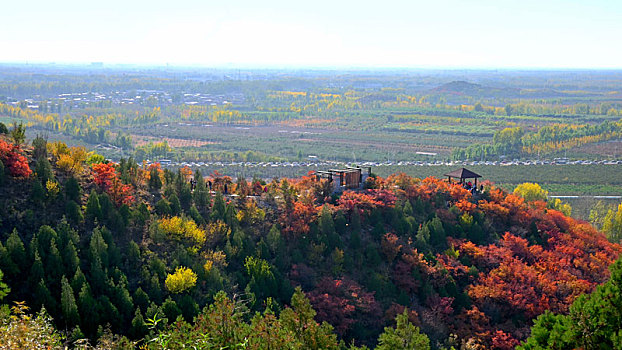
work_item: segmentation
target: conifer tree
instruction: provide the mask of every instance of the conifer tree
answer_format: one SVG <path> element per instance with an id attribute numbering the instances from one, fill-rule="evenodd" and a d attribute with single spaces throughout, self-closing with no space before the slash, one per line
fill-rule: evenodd
<path id="1" fill-rule="evenodd" d="M 160 303 L 163 297 L 162 294 L 162 289 L 160 280 L 157 275 L 152 275 L 148 282 L 149 283 L 149 287 L 147 290 L 151 300 Z"/>
<path id="2" fill-rule="evenodd" d="M 31 200 L 38 205 L 42 205 L 45 199 L 45 190 L 42 185 L 39 181 L 35 181 L 33 184 L 31 192 Z"/>
<path id="3" fill-rule="evenodd" d="M 282 244 L 281 233 L 279 229 L 276 224 L 274 224 L 268 233 L 267 238 L 267 244 L 273 253 L 277 252 L 277 251 L 280 247 Z"/>
<path id="4" fill-rule="evenodd" d="M 384 332 L 379 336 L 377 350 L 421 350 L 430 349 L 429 339 L 425 334 L 421 334 L 418 328 L 411 324 L 408 319 L 407 308 L 404 312 L 396 317 L 397 324 L 395 328 L 389 327 L 385 327 Z"/>
<path id="5" fill-rule="evenodd" d="M 10 289 L 7 284 L 3 282 L 3 279 L 4 275 L 1 269 L 0 271 L 0 301 L 5 297 L 7 296 L 10 291 Z"/>
<path id="6" fill-rule="evenodd" d="M 182 210 L 179 198 L 176 194 L 172 194 L 168 199 L 170 204 L 171 214 L 172 215 L 174 216 L 182 214 Z"/>
<path id="7" fill-rule="evenodd" d="M 202 225 L 206 223 L 195 205 L 192 205 L 189 210 L 189 215 L 198 225 Z"/>
<path id="8" fill-rule="evenodd" d="M 64 248 L 62 253 L 63 261 L 65 268 L 65 272 L 67 276 L 73 276 L 78 268 L 80 261 L 75 247 L 72 241 L 69 241 Z"/>
<path id="9" fill-rule="evenodd" d="M 72 278 L 71 284 L 74 291 L 77 291 L 81 289 L 83 285 L 87 282 L 86 278 L 81 269 L 80 266 L 78 266 L 75 273 Z"/>
<path id="10" fill-rule="evenodd" d="M 139 204 L 137 208 L 132 214 L 132 218 L 135 226 L 142 228 L 150 218 L 150 214 L 149 209 L 148 209 L 146 204 L 144 202 Z"/>
<path id="11" fill-rule="evenodd" d="M 64 249 L 67 245 L 70 240 L 74 245 L 74 247 L 79 243 L 80 239 L 78 233 L 73 229 L 69 226 L 66 220 L 62 219 L 60 223 L 56 227 L 56 231 L 58 235 L 58 243 L 59 247 Z"/>
<path id="12" fill-rule="evenodd" d="M 321 233 L 329 237 L 335 233 L 335 227 L 331 212 L 329 208 L 325 205 L 323 205 L 318 219 L 318 223 Z"/>
<path id="13" fill-rule="evenodd" d="M 102 236 L 102 232 L 100 228 L 94 228 L 89 245 L 89 250 L 92 258 L 98 258 L 101 262 L 102 268 L 106 268 L 109 266 L 108 253 L 108 244 L 104 240 Z"/>
<path id="14" fill-rule="evenodd" d="M 67 199 L 73 201 L 80 204 L 81 189 L 80 185 L 77 180 L 72 175 L 65 183 L 65 194 Z"/>
<path id="15" fill-rule="evenodd" d="M 89 280 L 93 288 L 97 291 L 102 291 L 106 290 L 107 284 L 107 278 L 106 273 L 103 268 L 101 259 L 98 255 L 91 258 L 91 264 L 89 272 L 90 277 Z"/>
<path id="16" fill-rule="evenodd" d="M 162 305 L 162 309 L 166 317 L 169 321 L 169 323 L 170 323 L 174 322 L 177 318 L 177 317 L 181 315 L 181 310 L 178 306 L 176 302 L 169 297 L 165 301 Z"/>
<path id="17" fill-rule="evenodd" d="M 80 206 L 75 202 L 71 200 L 70 200 L 66 202 L 65 207 L 65 213 L 68 219 L 72 224 L 77 225 L 82 222 L 84 218 L 82 214 Z"/>
<path id="18" fill-rule="evenodd" d="M 110 283 L 112 294 L 110 295 L 111 301 L 117 308 L 124 319 L 129 320 L 131 315 L 134 310 L 134 304 L 131 296 L 127 288 L 127 279 L 124 274 L 120 271 L 121 275 L 117 284 Z"/>
<path id="19" fill-rule="evenodd" d="M 52 240 L 50 243 L 49 252 L 44 262 L 44 268 L 47 276 L 47 280 L 51 287 L 58 287 L 58 282 L 63 274 L 65 270 L 63 264 L 62 258 L 58 249 L 56 245 L 56 241 Z"/>
<path id="20" fill-rule="evenodd" d="M 226 207 L 224 215 L 224 219 L 225 223 L 231 227 L 233 229 L 237 228 L 239 226 L 239 222 L 237 216 L 237 211 L 235 208 L 234 204 L 231 202 L 226 205 Z"/>
<path id="21" fill-rule="evenodd" d="M 225 208 L 225 204 L 223 196 L 221 192 L 217 192 L 214 199 L 214 204 L 213 202 L 211 217 L 212 221 L 220 220 L 224 220 Z"/>
<path id="22" fill-rule="evenodd" d="M 189 210 L 189 209 L 192 204 L 192 195 L 191 191 L 190 186 L 188 183 L 184 183 L 180 190 L 179 195 L 179 200 L 181 208 L 185 211 Z"/>
<path id="23" fill-rule="evenodd" d="M 206 217 L 208 213 L 210 202 L 210 193 L 200 172 L 198 169 L 195 175 L 196 187 L 193 194 L 193 199 L 197 209 L 201 214 Z"/>
<path id="24" fill-rule="evenodd" d="M 13 230 L 6 242 L 6 246 L 7 252 L 11 259 L 18 267 L 22 268 L 28 266 L 28 258 L 24 246 L 23 242 L 16 229 Z"/>
<path id="25" fill-rule="evenodd" d="M 285 329 L 294 333 L 297 339 L 303 343 L 301 348 L 308 349 L 340 349 L 332 326 L 325 322 L 319 326 L 314 319 L 316 313 L 313 309 L 308 298 L 305 296 L 300 287 L 296 287 L 291 299 L 291 307 L 282 311 L 280 317 L 280 322 Z"/>
<path id="26" fill-rule="evenodd" d="M 134 302 L 138 309 L 139 309 L 143 312 L 146 312 L 150 304 L 150 300 L 148 295 L 143 290 L 141 287 L 138 287 L 134 293 L 133 298 Z"/>
<path id="27" fill-rule="evenodd" d="M 172 212 L 170 204 L 165 198 L 161 198 L 155 205 L 155 210 L 158 215 L 163 216 L 167 216 L 171 215 Z"/>
<path id="28" fill-rule="evenodd" d="M 88 283 L 84 281 L 81 287 L 78 295 L 79 307 L 79 312 L 81 316 L 81 324 L 80 326 L 87 336 L 92 337 L 96 334 L 98 323 L 99 325 L 99 319 L 98 306 L 96 301 L 93 297 L 90 290 Z"/>
<path id="29" fill-rule="evenodd" d="M 113 327 L 112 330 L 116 332 L 120 331 L 122 329 L 123 325 L 119 312 L 117 308 L 106 295 L 102 295 L 97 298 L 98 312 L 100 324 L 109 324 Z"/>
<path id="30" fill-rule="evenodd" d="M 6 271 L 8 278 L 19 275 L 20 271 L 18 267 L 12 260 L 5 246 L 4 246 L 0 240 L 0 270 Z"/>
<path id="31" fill-rule="evenodd" d="M 139 308 L 136 308 L 134 315 L 134 317 L 131 322 L 131 326 L 129 332 L 130 337 L 134 339 L 139 339 L 145 336 L 147 332 L 147 328 L 145 324 L 144 319 L 141 312 Z"/>
<path id="32" fill-rule="evenodd" d="M 347 225 L 347 221 L 341 210 L 338 210 L 334 220 L 335 231 L 341 236 L 345 235 Z"/>
<path id="33" fill-rule="evenodd" d="M 162 186 L 162 182 L 160 178 L 159 173 L 157 168 L 152 168 L 150 171 L 148 184 L 150 191 L 154 192 L 160 190 Z"/>
<path id="34" fill-rule="evenodd" d="M 58 237 L 57 232 L 48 225 L 42 225 L 39 229 L 31 241 L 30 248 L 31 252 L 34 257 L 34 252 L 35 250 L 39 252 L 41 259 L 45 262 L 49 253 L 52 241 L 56 241 Z"/>
<path id="35" fill-rule="evenodd" d="M 30 272 L 28 276 L 30 282 L 29 284 L 33 289 L 39 282 L 41 280 L 45 277 L 45 274 L 43 264 L 38 252 L 39 251 L 35 251 L 33 263 L 31 267 Z"/>
<path id="36" fill-rule="evenodd" d="M 129 242 L 126 255 L 127 262 L 127 266 L 132 270 L 137 271 L 140 265 L 141 260 L 141 256 L 140 247 L 133 240 Z"/>
<path id="37" fill-rule="evenodd" d="M 43 279 L 40 279 L 35 290 L 34 297 L 34 307 L 37 308 L 45 307 L 48 312 L 53 315 L 57 313 L 57 306 L 56 302 L 52 296 Z"/>
<path id="38" fill-rule="evenodd" d="M 73 290 L 66 277 L 63 275 L 61 279 L 61 309 L 64 321 L 67 327 L 71 327 L 77 325 L 80 320 L 76 303 Z"/>
<path id="39" fill-rule="evenodd" d="M 192 322 L 194 318 L 200 311 L 198 304 L 194 300 L 189 294 L 183 294 L 179 300 L 178 306 L 184 319 L 188 322 Z"/>
<path id="40" fill-rule="evenodd" d="M 92 223 L 97 219 L 100 223 L 102 220 L 102 209 L 100 204 L 99 197 L 94 189 L 92 190 L 89 196 L 87 201 L 85 215 L 86 219 Z"/>
<path id="41" fill-rule="evenodd" d="M 51 165 L 47 158 L 38 159 L 35 167 L 35 171 L 36 177 L 41 184 L 45 184 L 49 180 L 53 180 L 54 177 Z"/>

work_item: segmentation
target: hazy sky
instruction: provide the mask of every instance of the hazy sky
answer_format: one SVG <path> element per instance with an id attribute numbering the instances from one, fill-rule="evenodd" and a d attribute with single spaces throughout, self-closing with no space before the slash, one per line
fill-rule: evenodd
<path id="1" fill-rule="evenodd" d="M 622 68 L 622 0 L 460 0 L 398 1 L 394 0 L 354 1 L 326 0 L 297 1 L 263 0 L 164 0 L 110 0 L 88 1 L 13 0 L 4 2 L 0 11 L 0 62 L 88 62 L 221 66 L 306 66 L 461 67 Z"/>

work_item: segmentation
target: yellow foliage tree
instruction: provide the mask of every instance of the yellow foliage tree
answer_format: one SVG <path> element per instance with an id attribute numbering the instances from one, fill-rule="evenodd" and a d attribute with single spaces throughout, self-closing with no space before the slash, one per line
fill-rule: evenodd
<path id="1" fill-rule="evenodd" d="M 58 148 L 54 148 L 55 156 L 57 157 L 57 161 L 56 165 L 62 170 L 68 173 L 74 174 L 79 173 L 83 170 L 83 166 L 87 158 L 88 154 L 87 150 L 83 147 L 72 147 L 68 149 Z"/>
<path id="2" fill-rule="evenodd" d="M 60 141 L 55 141 L 57 142 L 49 143 L 47 144 L 49 153 L 50 153 L 57 159 L 59 159 L 61 154 L 69 154 L 69 148 L 64 142 Z"/>
<path id="3" fill-rule="evenodd" d="M 565 215 L 567 216 L 571 216 L 572 211 L 572 207 L 567 203 L 562 202 L 559 198 L 555 198 L 547 204 L 549 208 L 557 210 L 561 212 Z"/>
<path id="4" fill-rule="evenodd" d="M 178 267 L 173 274 L 168 274 L 165 283 L 167 290 L 174 294 L 181 293 L 195 286 L 197 279 L 197 275 L 191 269 L 184 267 Z"/>
<path id="5" fill-rule="evenodd" d="M 542 201 L 546 201 L 548 197 L 548 191 L 542 189 L 540 185 L 536 183 L 524 183 L 519 185 L 514 189 L 513 193 L 520 196 L 526 200 L 524 201 L 530 202 L 539 200 Z"/>
<path id="6" fill-rule="evenodd" d="M 55 198 L 58 194 L 60 191 L 59 185 L 56 181 L 48 179 L 46 183 L 46 189 L 49 197 L 51 198 Z"/>
<path id="7" fill-rule="evenodd" d="M 196 245 L 203 245 L 206 240 L 206 232 L 202 229 L 198 227 L 192 219 L 184 217 L 175 216 L 170 218 L 163 218 L 159 220 L 159 225 L 160 229 L 170 236 L 171 236 L 177 239 L 189 239 L 194 241 Z"/>

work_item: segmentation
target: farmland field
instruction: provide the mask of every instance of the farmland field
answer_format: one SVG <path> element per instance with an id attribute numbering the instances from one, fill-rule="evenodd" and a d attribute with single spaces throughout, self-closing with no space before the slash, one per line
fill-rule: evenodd
<path id="1" fill-rule="evenodd" d="M 61 140 L 71 146 L 83 146 L 115 161 L 131 156 L 139 162 L 170 159 L 174 167 L 186 165 L 201 169 L 204 175 L 216 171 L 235 177 L 296 177 L 312 171 L 348 164 L 375 163 L 373 171 L 382 177 L 400 171 L 416 177 L 439 176 L 462 164 L 508 190 L 523 182 L 538 182 L 553 195 L 619 195 L 622 191 L 621 164 L 615 164 L 622 159 L 622 94 L 618 91 L 622 81 L 621 71 L 531 72 L 450 71 L 322 72 L 289 72 L 255 71 L 235 72 L 246 79 L 230 80 L 229 72 L 205 71 L 189 69 L 175 73 L 160 71 L 111 71 L 106 74 L 65 76 L 60 68 L 38 67 L 40 75 L 27 83 L 20 80 L 29 74 L 27 70 L 0 66 L 0 120 L 8 124 L 15 120 L 29 124 L 28 137 L 43 135 L 51 141 Z M 566 162 L 579 161 L 586 164 L 552 164 L 556 158 L 564 158 Z M 495 165 L 482 165 L 491 160 Z"/>

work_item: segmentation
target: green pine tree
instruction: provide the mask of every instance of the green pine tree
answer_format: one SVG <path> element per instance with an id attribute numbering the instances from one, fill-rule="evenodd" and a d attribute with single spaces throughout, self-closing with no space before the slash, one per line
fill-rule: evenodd
<path id="1" fill-rule="evenodd" d="M 130 337 L 134 339 L 140 339 L 144 337 L 147 332 L 147 327 L 145 323 L 141 312 L 139 308 L 136 308 L 134 315 L 134 317 L 131 322 L 131 326 L 129 332 Z"/>
<path id="2" fill-rule="evenodd" d="M 6 242 L 6 246 L 7 252 L 14 263 L 19 267 L 26 267 L 28 264 L 28 258 L 23 242 L 16 229 L 13 230 Z"/>
<path id="3" fill-rule="evenodd" d="M 72 176 L 66 181 L 64 185 L 65 187 L 65 194 L 67 199 L 79 203 L 81 202 L 81 187 L 77 179 L 76 179 Z"/>
<path id="4" fill-rule="evenodd" d="M 81 323 L 80 328 L 84 331 L 86 335 L 90 337 L 94 337 L 97 331 L 97 327 L 99 323 L 98 305 L 96 301 L 93 297 L 88 284 L 85 280 L 82 285 L 78 296 L 79 308 L 79 312 L 81 316 Z"/>
<path id="5" fill-rule="evenodd" d="M 61 279 L 61 308 L 63 319 L 67 327 L 72 327 L 77 325 L 80 319 L 76 303 L 75 301 L 74 292 L 66 277 L 63 275 Z"/>
<path id="6" fill-rule="evenodd" d="M 92 190 L 88 198 L 86 206 L 85 216 L 88 221 L 92 223 L 97 219 L 100 223 L 102 220 L 102 210 L 98 195 L 95 190 Z"/>
<path id="7" fill-rule="evenodd" d="M 10 290 L 10 289 L 7 284 L 3 282 L 4 273 L 0 270 L 0 301 L 9 294 Z"/>
<path id="8" fill-rule="evenodd" d="M 211 217 L 212 221 L 220 220 L 224 220 L 225 209 L 225 205 L 224 198 L 221 192 L 217 192 L 214 199 L 214 204 L 213 202 Z"/>
<path id="9" fill-rule="evenodd" d="M 54 315 L 58 312 L 56 302 L 52 296 L 43 279 L 40 279 L 35 290 L 34 297 L 34 301 L 33 306 L 37 309 L 44 307 L 50 314 Z"/>
<path id="10" fill-rule="evenodd" d="M 405 309 L 403 314 L 397 315 L 396 320 L 397 324 L 395 328 L 389 327 L 385 327 L 383 333 L 379 336 L 377 350 L 421 350 L 430 349 L 429 339 L 425 334 L 421 334 L 419 329 L 411 323 L 409 323 L 407 309 Z"/>

